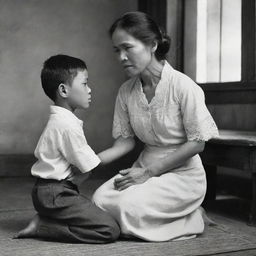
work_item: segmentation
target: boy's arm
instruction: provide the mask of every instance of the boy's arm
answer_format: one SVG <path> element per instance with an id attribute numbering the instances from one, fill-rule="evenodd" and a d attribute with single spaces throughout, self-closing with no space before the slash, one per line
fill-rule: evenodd
<path id="1" fill-rule="evenodd" d="M 120 136 L 120 137 L 117 138 L 114 143 L 113 146 L 99 153 L 98 156 L 101 160 L 102 165 L 103 164 L 107 164 L 121 157 L 131 151 L 135 146 L 135 141 L 133 137 L 124 138 Z"/>
<path id="2" fill-rule="evenodd" d="M 91 171 L 84 173 L 83 173 L 76 167 L 72 165 L 71 164 L 72 173 L 69 175 L 68 180 L 72 181 L 72 182 L 78 186 L 80 186 L 84 181 L 88 179 L 91 174 Z"/>

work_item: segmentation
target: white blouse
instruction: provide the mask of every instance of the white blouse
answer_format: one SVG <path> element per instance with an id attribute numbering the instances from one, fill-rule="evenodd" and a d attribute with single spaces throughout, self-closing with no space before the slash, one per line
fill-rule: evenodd
<path id="1" fill-rule="evenodd" d="M 181 144 L 187 141 L 206 141 L 213 137 L 218 136 L 218 130 L 214 121 L 205 104 L 205 99 L 203 91 L 194 81 L 184 74 L 172 68 L 166 60 L 162 71 L 161 78 L 156 88 L 154 97 L 149 104 L 142 89 L 142 85 L 139 77 L 133 77 L 127 81 L 120 87 L 116 102 L 113 125 L 113 137 L 116 138 L 120 136 L 127 137 L 136 135 L 140 140 L 149 145 L 158 146 L 164 146 Z"/>

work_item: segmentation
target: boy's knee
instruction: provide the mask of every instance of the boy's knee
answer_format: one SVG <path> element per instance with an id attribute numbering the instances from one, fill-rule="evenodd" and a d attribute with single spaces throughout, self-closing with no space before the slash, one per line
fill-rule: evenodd
<path id="1" fill-rule="evenodd" d="M 105 218 L 104 222 L 101 227 L 98 231 L 101 235 L 102 236 L 103 236 L 106 243 L 110 242 L 114 242 L 115 241 L 119 238 L 120 234 L 120 228 L 116 221 L 110 217 L 109 218 Z"/>
<path id="2" fill-rule="evenodd" d="M 120 234 L 120 228 L 118 224 L 114 221 L 113 222 L 111 225 L 110 227 L 109 225 L 109 242 L 113 242 L 117 240 L 119 238 Z"/>

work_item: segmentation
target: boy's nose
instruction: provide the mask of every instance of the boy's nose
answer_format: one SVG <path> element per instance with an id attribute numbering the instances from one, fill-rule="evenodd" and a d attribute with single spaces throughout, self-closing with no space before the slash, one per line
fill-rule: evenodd
<path id="1" fill-rule="evenodd" d="M 88 85 L 88 93 L 91 93 L 91 89 Z"/>

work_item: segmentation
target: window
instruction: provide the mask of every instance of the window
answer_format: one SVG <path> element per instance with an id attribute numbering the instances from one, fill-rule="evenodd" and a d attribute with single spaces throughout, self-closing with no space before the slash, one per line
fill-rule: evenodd
<path id="1" fill-rule="evenodd" d="M 200 83 L 211 82 L 216 82 L 241 81 L 241 0 L 216 0 L 212 1 L 202 0 L 197 0 L 197 35 L 196 50 L 197 48 L 196 56 L 196 81 Z"/>
<path id="2" fill-rule="evenodd" d="M 159 1 L 151 0 L 138 0 L 138 10 L 149 13 L 161 25 L 166 24 L 166 30 L 171 36 L 172 40 L 172 44 L 168 60 L 175 68 L 187 74 L 199 84 L 205 92 L 206 100 L 207 104 L 256 104 L 256 67 L 255 63 L 256 55 L 256 42 L 255 35 L 256 31 L 255 22 L 256 5 L 255 0 L 163 0 Z M 217 43 L 206 38 L 213 33 L 210 25 L 215 23 L 208 24 L 207 19 L 207 13 L 213 13 L 214 7 L 219 15 L 214 14 L 219 18 L 219 29 L 215 35 L 215 39 Z M 199 34 L 203 37 L 197 46 L 197 26 L 198 26 Z M 219 48 L 218 54 L 212 54 L 211 43 L 215 48 Z M 197 16 L 197 7 L 207 11 L 201 12 L 198 18 Z M 202 52 L 197 56 L 196 47 Z M 201 24 L 197 24 L 197 19 L 202 20 Z M 215 62 L 215 69 L 211 68 L 210 63 L 212 66 Z M 209 61 L 215 57 L 217 61 Z M 230 53 L 231 51 L 233 60 L 231 61 Z M 206 32 L 208 26 L 208 36 Z M 197 58 L 201 61 L 197 63 Z M 232 10 L 234 5 L 235 11 Z M 214 22 L 213 18 L 210 22 Z M 191 27 L 190 31 L 187 27 Z M 208 66 L 204 63 L 208 62 Z M 232 21 L 232 26 L 229 25 Z"/>
<path id="3" fill-rule="evenodd" d="M 184 16 L 184 21 L 183 25 L 184 31 L 184 43 L 183 47 L 184 51 L 183 62 L 183 72 L 187 74 L 193 79 L 198 82 L 205 92 L 207 104 L 256 104 L 256 83 L 255 76 L 256 72 L 255 61 L 256 57 L 255 22 L 255 0 L 184 0 L 183 4 Z M 197 45 L 197 38 L 200 37 L 200 32 L 203 38 Z M 185 31 L 190 26 L 194 26 L 194 29 Z M 204 53 L 197 54 L 197 48 Z M 215 33 L 213 37 L 213 26 L 215 26 Z M 202 11 L 197 15 L 198 9 Z M 211 40 L 214 37 L 215 43 Z M 198 25 L 198 20 L 202 22 Z M 187 50 L 192 47 L 192 51 Z M 196 62 L 198 58 L 201 62 Z M 196 30 L 199 34 L 195 33 Z"/>
<path id="4" fill-rule="evenodd" d="M 184 30 L 185 34 L 186 46 L 184 49 L 184 64 L 185 62 L 184 72 L 193 78 L 198 83 L 241 81 L 241 0 L 198 0 L 194 1 L 188 0 L 185 3 L 186 12 L 185 13 L 187 19 Z M 191 36 L 191 33 L 195 33 L 195 36 Z M 194 60 L 189 62 L 188 58 Z M 189 46 L 194 45 L 194 47 Z"/>

